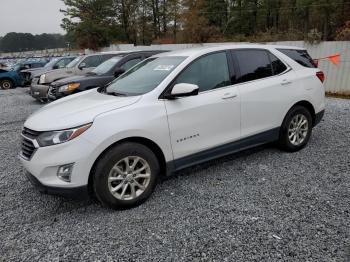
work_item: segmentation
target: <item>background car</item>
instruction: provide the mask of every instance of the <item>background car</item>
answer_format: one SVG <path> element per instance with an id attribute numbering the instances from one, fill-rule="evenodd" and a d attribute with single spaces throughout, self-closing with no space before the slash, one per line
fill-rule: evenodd
<path id="1" fill-rule="evenodd" d="M 54 58 L 43 67 L 39 68 L 34 68 L 23 70 L 22 69 L 21 74 L 24 80 L 24 85 L 30 85 L 32 81 L 32 80 L 35 76 L 39 76 L 42 74 L 51 70 L 59 69 L 64 68 L 77 57 L 75 56 L 66 56 L 68 57 L 64 57 Z"/>
<path id="2" fill-rule="evenodd" d="M 19 75 L 17 71 L 9 69 L 0 69 L 0 89 L 10 89 L 19 86 L 23 85 L 23 78 Z"/>
<path id="3" fill-rule="evenodd" d="M 110 59 L 106 61 L 100 65 L 90 72 L 83 76 L 75 76 L 62 79 L 51 84 L 49 89 L 48 96 L 50 100 L 54 100 L 68 95 L 98 87 L 104 86 L 112 81 L 117 77 L 134 66 L 135 65 L 145 59 L 151 56 L 165 51 L 152 50 L 154 51 L 139 51 L 121 54 Z"/>
<path id="4" fill-rule="evenodd" d="M 84 55 L 76 57 L 72 62 L 68 64 L 66 68 L 53 70 L 46 72 L 43 74 L 35 76 L 32 81 L 30 89 L 30 94 L 35 98 L 42 101 L 47 99 L 47 93 L 49 88 L 49 84 L 56 81 L 70 76 L 79 75 L 84 75 L 91 71 L 105 61 L 115 56 L 127 52 L 109 52 L 107 53 L 100 53 L 89 55 Z"/>
<path id="5" fill-rule="evenodd" d="M 43 67 L 46 63 L 47 62 L 39 61 L 24 61 L 14 65 L 13 67 L 0 69 L 0 88 L 3 89 L 9 89 L 24 85 L 24 80 L 21 74 L 20 73 L 21 70 L 25 69 Z"/>

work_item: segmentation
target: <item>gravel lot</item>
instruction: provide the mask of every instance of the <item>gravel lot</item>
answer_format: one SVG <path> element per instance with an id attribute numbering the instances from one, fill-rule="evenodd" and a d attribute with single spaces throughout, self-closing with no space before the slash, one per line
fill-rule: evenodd
<path id="1" fill-rule="evenodd" d="M 27 89 L 19 89 L 0 92 L 0 261 L 73 261 L 77 260 L 96 261 L 350 261 L 350 100 L 328 99 L 325 119 L 315 128 L 309 146 L 300 152 L 292 154 L 281 152 L 270 146 L 264 146 L 188 169 L 161 183 L 149 201 L 133 210 L 114 211 L 103 208 L 95 200 L 77 201 L 41 194 L 27 182 L 17 156 L 20 146 L 20 130 L 26 117 L 41 106 L 27 94 Z"/>

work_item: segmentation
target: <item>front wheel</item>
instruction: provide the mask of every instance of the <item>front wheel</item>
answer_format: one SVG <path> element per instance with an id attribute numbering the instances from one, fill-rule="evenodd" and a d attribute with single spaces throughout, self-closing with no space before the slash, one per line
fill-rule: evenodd
<path id="1" fill-rule="evenodd" d="M 14 86 L 12 81 L 7 79 L 3 79 L 5 80 L 0 80 L 0 89 L 6 90 L 8 89 L 12 89 Z"/>
<path id="2" fill-rule="evenodd" d="M 117 145 L 106 152 L 98 162 L 93 177 L 93 185 L 95 194 L 99 201 L 104 205 L 114 209 L 122 209 L 134 207 L 146 201 L 152 193 L 156 185 L 160 170 L 158 161 L 152 150 L 141 144 L 130 142 L 126 142 Z"/>
<path id="3" fill-rule="evenodd" d="M 285 151 L 294 152 L 299 150 L 305 147 L 309 140 L 312 132 L 312 118 L 309 110 L 302 106 L 295 106 L 288 112 L 285 118 L 281 127 L 279 139 L 278 143 L 280 148 Z"/>

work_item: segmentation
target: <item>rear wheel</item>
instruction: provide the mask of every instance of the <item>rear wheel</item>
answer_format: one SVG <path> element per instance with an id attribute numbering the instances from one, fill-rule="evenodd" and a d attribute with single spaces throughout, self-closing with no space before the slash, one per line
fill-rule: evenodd
<path id="1" fill-rule="evenodd" d="M 150 149 L 143 145 L 137 143 L 128 142 L 119 144 L 112 148 L 98 161 L 93 177 L 93 185 L 96 196 L 102 204 L 114 209 L 121 209 L 130 208 L 139 205 L 148 199 L 155 187 L 160 170 L 158 161 L 155 155 Z"/>
<path id="2" fill-rule="evenodd" d="M 4 80 L 0 80 L 0 89 L 6 90 L 8 89 L 12 89 L 14 86 L 13 82 L 11 80 L 7 79 L 2 79 Z"/>
<path id="3" fill-rule="evenodd" d="M 279 140 L 278 143 L 280 148 L 285 151 L 294 152 L 299 150 L 305 147 L 309 140 L 312 132 L 312 118 L 310 112 L 305 107 L 301 106 L 295 106 L 288 112 L 285 118 L 281 127 Z"/>

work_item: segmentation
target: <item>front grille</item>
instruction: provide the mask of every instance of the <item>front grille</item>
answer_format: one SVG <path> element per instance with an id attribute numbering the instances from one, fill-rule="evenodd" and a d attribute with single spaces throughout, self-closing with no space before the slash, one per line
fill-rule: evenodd
<path id="1" fill-rule="evenodd" d="M 57 94 L 57 87 L 55 86 L 50 86 L 48 93 L 48 96 L 52 99 L 56 98 Z"/>
<path id="2" fill-rule="evenodd" d="M 22 136 L 21 153 L 24 158 L 28 160 L 30 160 L 34 153 L 36 149 L 34 145 L 32 140 L 33 140 L 38 137 L 41 133 L 42 132 L 35 131 L 24 127 L 22 131 Z"/>
<path id="3" fill-rule="evenodd" d="M 41 132 L 32 130 L 25 127 L 24 127 L 22 131 L 22 134 L 26 137 L 31 138 L 29 139 L 34 139 L 41 134 Z"/>
<path id="4" fill-rule="evenodd" d="M 22 150 L 21 152 L 23 157 L 25 157 L 28 161 L 32 157 L 35 151 L 35 147 L 32 141 L 27 139 L 23 137 L 22 142 Z"/>

